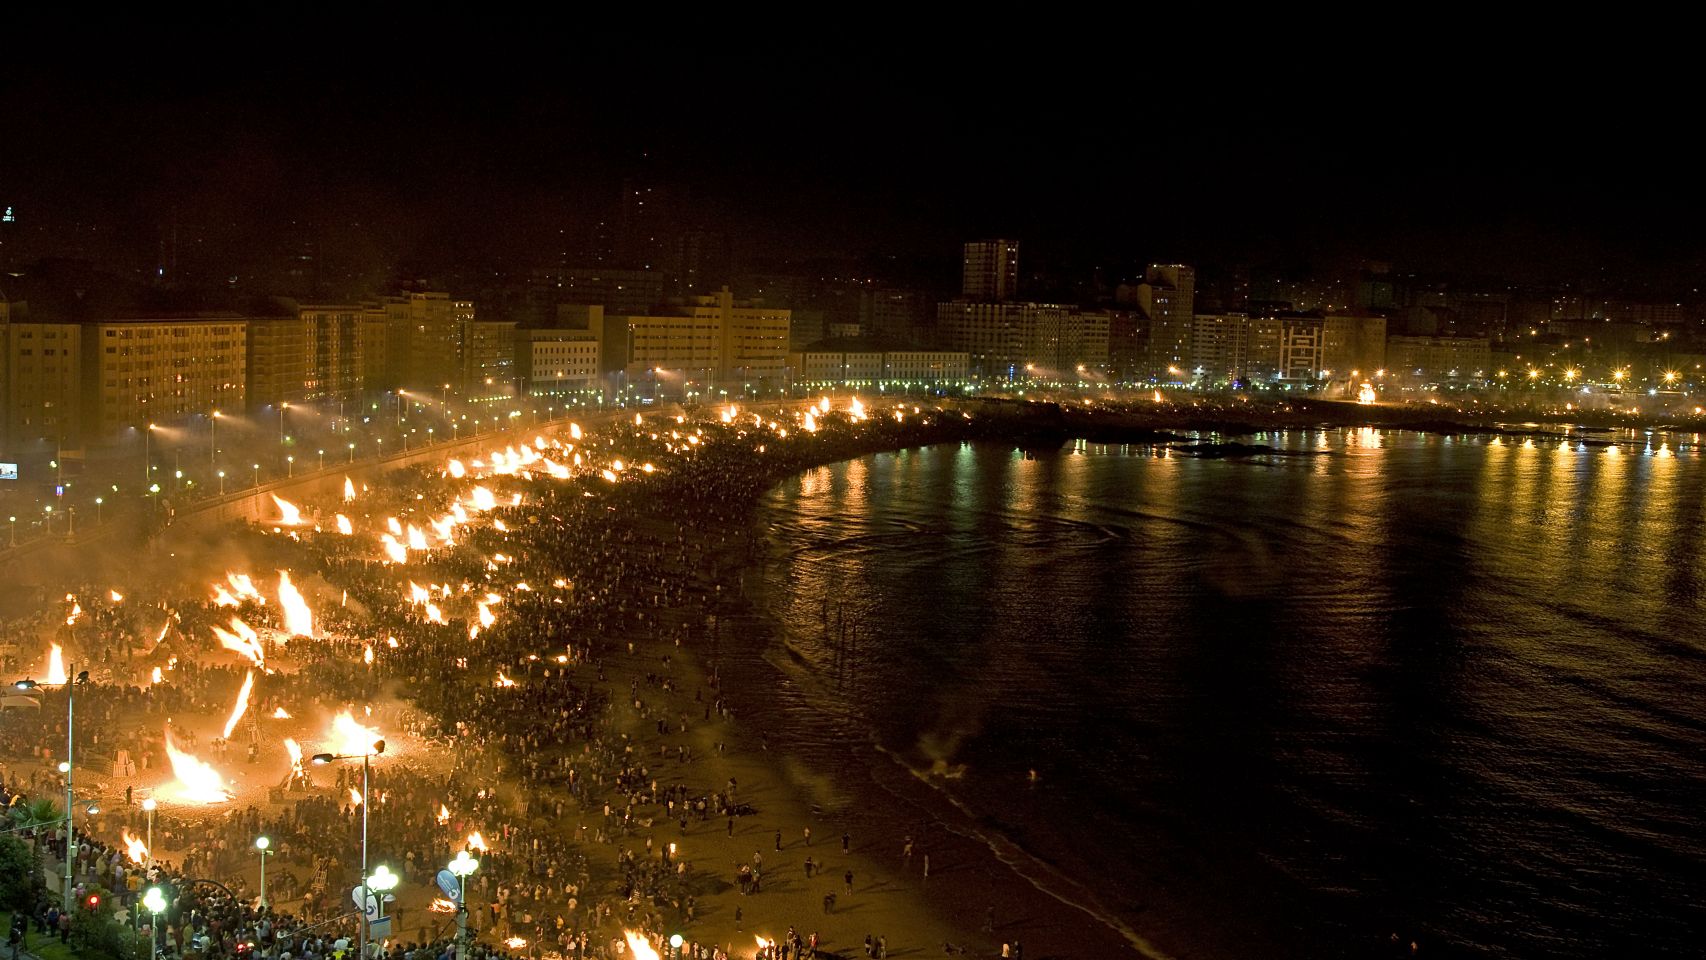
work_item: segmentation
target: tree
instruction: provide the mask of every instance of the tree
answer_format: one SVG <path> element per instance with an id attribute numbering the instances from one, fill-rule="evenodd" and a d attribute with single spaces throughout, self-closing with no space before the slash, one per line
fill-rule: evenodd
<path id="1" fill-rule="evenodd" d="M 75 912 L 70 933 L 70 944 L 75 955 L 96 960 L 142 960 L 152 955 L 146 937 L 118 922 L 113 910 L 113 901 L 106 890 L 97 886 L 88 886 Z"/>
<path id="2" fill-rule="evenodd" d="M 42 887 L 42 879 L 39 856 L 34 846 L 12 835 L 2 835 L 0 839 L 0 908 L 27 914 L 33 910 Z"/>

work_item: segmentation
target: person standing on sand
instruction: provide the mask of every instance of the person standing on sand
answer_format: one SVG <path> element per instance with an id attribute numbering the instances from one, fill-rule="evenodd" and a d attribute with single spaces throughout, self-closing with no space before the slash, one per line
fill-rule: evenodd
<path id="1" fill-rule="evenodd" d="M 779 851 L 783 850 L 782 837 L 782 833 L 780 829 L 775 831 L 774 844 L 774 850 Z"/>
<path id="2" fill-rule="evenodd" d="M 807 825 L 803 831 L 804 846 L 811 847 L 811 828 Z"/>
<path id="3" fill-rule="evenodd" d="M 914 844 L 911 836 L 907 836 L 904 840 L 902 855 L 905 866 L 909 868 L 912 857 Z"/>
<path id="4" fill-rule="evenodd" d="M 848 833 L 844 831 L 841 840 L 843 853 L 848 854 L 850 850 L 850 837 Z"/>
<path id="5" fill-rule="evenodd" d="M 853 872 L 849 869 L 844 873 L 845 890 L 848 895 L 853 894 Z"/>

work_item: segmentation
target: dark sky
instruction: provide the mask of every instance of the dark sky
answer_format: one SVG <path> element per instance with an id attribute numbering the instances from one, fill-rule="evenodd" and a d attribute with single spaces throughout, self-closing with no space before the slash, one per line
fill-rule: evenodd
<path id="1" fill-rule="evenodd" d="M 1580 81 L 1568 85 L 1442 78 L 1436 65 L 1399 89 L 1371 81 L 1374 60 L 1300 71 L 1294 61 L 1205 57 L 1167 66 L 1129 51 L 1047 50 L 988 57 L 928 45 L 894 50 L 865 45 L 729 51 L 712 42 L 591 54 L 572 41 L 558 48 L 471 43 L 461 56 L 440 44 L 319 45 L 309 57 L 279 52 L 21 65 L 0 75 L 0 199 L 27 217 L 90 225 L 120 247 L 147 249 L 170 219 L 211 223 L 234 250 L 266 245 L 295 222 L 385 255 L 546 264 L 605 213 L 623 175 L 639 175 L 669 186 L 736 236 L 745 255 L 952 257 L 964 238 L 1014 234 L 1032 251 L 1081 264 L 1158 259 L 1303 263 L 1344 256 L 1394 259 L 1417 267 L 1555 277 L 1611 269 L 1671 283 L 1689 279 L 1701 249 L 1702 181 L 1661 102 Z"/>

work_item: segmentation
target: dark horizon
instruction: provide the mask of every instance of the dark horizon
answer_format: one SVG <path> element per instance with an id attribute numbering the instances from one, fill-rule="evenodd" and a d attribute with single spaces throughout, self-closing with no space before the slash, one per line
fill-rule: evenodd
<path id="1" fill-rule="evenodd" d="M 1136 89 L 1117 65 L 1093 64 L 1005 98 L 950 69 L 928 78 L 902 72 L 789 82 L 800 62 L 719 70 L 623 70 L 619 58 L 575 58 L 561 70 L 474 60 L 458 70 L 422 71 L 406 56 L 338 70 L 274 66 L 232 79 L 184 62 L 132 75 L 20 70 L 0 82 L 0 114 L 11 145 L 0 156 L 0 204 L 15 208 L 20 231 L 48 231 L 38 247 L 128 267 L 158 258 L 175 225 L 217 250 L 237 273 L 303 244 L 360 272 L 401 274 L 524 269 L 584 260 L 626 179 L 668 190 L 683 219 L 727 234 L 741 265 L 810 261 L 901 264 L 904 272 L 951 270 L 961 241 L 990 235 L 1019 238 L 1029 265 L 1078 273 L 1129 271 L 1148 259 L 1299 270 L 1362 260 L 1390 261 L 1403 269 L 1687 296 L 1706 261 L 1693 219 L 1704 205 L 1700 183 L 1676 153 L 1581 150 L 1567 134 L 1580 107 L 1561 93 L 1551 106 L 1486 95 L 1446 112 L 1426 98 L 1273 88 L 1233 102 L 1164 102 Z M 1621 120 L 1629 137 L 1641 134 L 1643 118 L 1631 112 Z"/>

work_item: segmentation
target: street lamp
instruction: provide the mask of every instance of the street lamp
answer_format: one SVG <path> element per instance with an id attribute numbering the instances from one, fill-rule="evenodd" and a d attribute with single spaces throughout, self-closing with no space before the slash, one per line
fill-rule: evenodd
<path id="1" fill-rule="evenodd" d="M 319 461 L 318 465 L 318 469 L 323 470 L 324 466 L 324 449 L 319 449 L 318 452 Z"/>
<path id="2" fill-rule="evenodd" d="M 258 476 L 259 464 L 255 463 L 252 465 L 253 469 L 253 485 L 258 488 Z"/>
<path id="3" fill-rule="evenodd" d="M 154 812 L 157 806 L 155 798 L 150 797 L 143 800 L 141 805 L 147 816 L 146 818 L 147 826 L 148 866 L 152 868 L 154 857 L 152 835 L 152 825 Z"/>
<path id="4" fill-rule="evenodd" d="M 355 444 L 352 442 L 348 443 L 349 457 L 349 463 L 353 463 L 353 452 L 355 448 Z"/>
<path id="5" fill-rule="evenodd" d="M 88 681 L 88 671 L 73 672 L 67 663 L 67 760 L 60 765 L 66 779 L 65 811 L 67 816 L 65 866 L 63 897 L 63 907 L 68 913 L 73 907 L 73 873 L 75 858 L 74 824 L 70 818 L 75 801 L 73 790 L 74 786 L 74 694 L 76 683 Z M 40 684 L 32 679 L 23 679 L 15 682 L 14 687 L 19 690 L 35 689 Z"/>
<path id="6" fill-rule="evenodd" d="M 472 857 L 465 848 L 449 863 L 448 869 L 458 880 L 456 960 L 465 960 L 468 951 L 467 936 L 467 909 L 465 897 L 465 882 L 467 877 L 473 874 L 479 865 L 479 859 Z"/>
<path id="7" fill-rule="evenodd" d="M 158 960 L 160 933 L 158 923 L 159 914 L 166 910 L 168 905 L 162 890 L 158 887 L 150 887 L 146 892 L 142 901 L 144 907 L 149 910 L 152 917 L 150 931 L 151 935 L 152 951 L 151 955 L 154 960 Z"/>
<path id="8" fill-rule="evenodd" d="M 266 859 L 270 854 L 270 839 L 264 835 L 257 838 L 255 842 L 255 847 L 259 851 L 260 861 L 259 907 L 264 910 L 268 905 L 266 893 Z"/>
<path id="9" fill-rule="evenodd" d="M 98 496 L 94 499 L 97 507 L 97 524 L 101 524 L 102 506 L 104 501 L 103 498 Z"/>
<path id="10" fill-rule="evenodd" d="M 287 477 L 293 477 L 293 470 L 294 458 L 293 455 L 287 457 Z"/>
<path id="11" fill-rule="evenodd" d="M 9 516 L 10 528 L 10 546 L 16 547 L 16 527 L 17 517 L 14 515 Z"/>
<path id="12" fill-rule="evenodd" d="M 368 795 L 370 772 L 370 761 L 372 756 L 384 754 L 385 740 L 375 740 L 368 751 L 358 754 L 344 754 L 322 753 L 314 755 L 310 761 L 315 765 L 326 765 L 335 761 L 360 759 L 362 763 L 362 849 L 361 864 L 362 882 L 360 904 L 363 915 L 360 927 L 358 958 L 366 960 L 366 946 L 368 923 L 366 906 L 370 885 L 368 874 L 368 812 L 370 807 Z"/>
<path id="13" fill-rule="evenodd" d="M 224 485 L 225 471 L 221 470 L 217 471 L 219 481 L 219 492 L 222 496 L 224 492 Z"/>
<path id="14" fill-rule="evenodd" d="M 157 429 L 157 425 L 153 423 L 148 423 L 144 435 L 145 445 L 144 468 L 144 480 L 145 484 L 151 479 L 151 441 L 152 433 Z"/>
<path id="15" fill-rule="evenodd" d="M 216 430 L 217 422 L 222 416 L 221 411 L 215 410 L 211 412 L 210 421 L 210 466 L 216 466 Z"/>
<path id="16" fill-rule="evenodd" d="M 282 446 L 286 439 L 285 432 L 285 415 L 290 406 L 289 402 L 281 402 L 279 411 L 280 419 L 280 442 Z"/>

